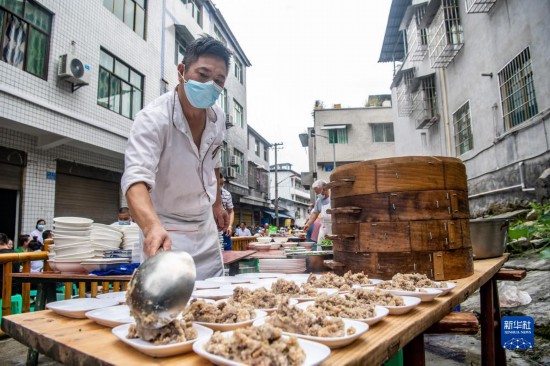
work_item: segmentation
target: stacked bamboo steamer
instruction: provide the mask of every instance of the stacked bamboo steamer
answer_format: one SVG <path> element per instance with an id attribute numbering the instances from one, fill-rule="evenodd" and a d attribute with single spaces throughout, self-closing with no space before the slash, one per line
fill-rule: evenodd
<path id="1" fill-rule="evenodd" d="M 435 280 L 447 280 L 467 277 L 473 274 L 473 259 L 469 228 L 469 209 L 465 166 L 460 159 L 445 157 L 419 156 L 409 156 L 372 160 L 349 164 L 336 168 L 330 176 L 332 228 L 334 259 L 330 264 L 336 272 L 341 273 L 350 270 L 354 272 L 364 271 L 372 277 L 388 279 L 397 273 L 422 273 Z"/>

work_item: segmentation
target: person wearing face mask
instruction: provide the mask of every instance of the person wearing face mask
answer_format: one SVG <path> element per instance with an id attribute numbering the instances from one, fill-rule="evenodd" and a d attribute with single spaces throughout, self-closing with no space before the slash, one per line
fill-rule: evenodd
<path id="1" fill-rule="evenodd" d="M 228 230 L 229 218 L 223 207 L 217 179 L 221 165 L 221 148 L 223 144 L 225 129 L 225 117 L 223 112 L 215 103 L 224 87 L 228 74 L 231 51 L 222 43 L 210 36 L 204 34 L 187 46 L 183 63 L 177 66 L 179 83 L 174 90 L 158 97 L 137 114 L 132 127 L 125 154 L 125 169 L 120 187 L 125 195 L 134 220 L 141 227 L 140 242 L 142 249 L 142 261 L 160 250 L 175 250 L 188 252 L 194 259 L 197 272 L 197 280 L 223 275 L 223 262 L 218 240 L 218 232 Z"/>
<path id="2" fill-rule="evenodd" d="M 43 219 L 39 219 L 36 224 L 35 230 L 32 231 L 29 235 L 31 238 L 36 236 L 38 241 L 39 241 L 41 245 L 43 242 L 42 233 L 43 233 L 45 229 L 46 221 Z"/>
<path id="3" fill-rule="evenodd" d="M 303 229 L 308 232 L 309 226 L 318 220 L 320 225 L 316 241 L 319 243 L 324 240 L 325 236 L 332 233 L 332 222 L 330 213 L 326 212 L 331 209 L 330 202 L 330 190 L 326 189 L 325 186 L 327 182 L 323 180 L 318 180 L 313 183 L 312 187 L 317 195 L 317 197 L 314 208 L 312 210 L 310 217 Z"/>
<path id="4" fill-rule="evenodd" d="M 112 226 L 127 226 L 136 225 L 132 220 L 129 209 L 128 207 L 121 207 L 118 211 L 118 220 L 115 222 L 110 225 Z"/>

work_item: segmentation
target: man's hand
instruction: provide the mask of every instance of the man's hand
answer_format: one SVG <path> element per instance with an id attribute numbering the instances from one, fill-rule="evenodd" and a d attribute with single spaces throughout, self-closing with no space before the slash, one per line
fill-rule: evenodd
<path id="1" fill-rule="evenodd" d="M 228 226 L 226 233 L 227 236 L 232 236 L 233 230 L 234 229 L 230 226 Z"/>
<path id="2" fill-rule="evenodd" d="M 165 251 L 171 250 L 172 245 L 169 235 L 162 225 L 155 225 L 150 228 L 144 231 L 144 235 L 145 235 L 143 251 L 149 257 L 155 255 L 161 248 Z"/>
<path id="3" fill-rule="evenodd" d="M 307 231 L 309 230 L 310 224 L 308 223 L 306 223 L 304 227 L 304 231 L 308 232 Z"/>
<path id="4" fill-rule="evenodd" d="M 228 230 L 229 222 L 229 216 L 221 204 L 217 203 L 213 205 L 213 214 L 215 221 L 216 222 L 218 231 L 224 231 Z"/>

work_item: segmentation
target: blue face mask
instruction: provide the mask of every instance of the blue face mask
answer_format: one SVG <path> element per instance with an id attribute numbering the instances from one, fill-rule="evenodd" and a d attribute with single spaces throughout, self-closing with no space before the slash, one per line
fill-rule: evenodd
<path id="1" fill-rule="evenodd" d="M 320 194 L 319 196 L 318 194 L 318 198 L 322 200 L 323 200 L 325 199 L 325 195 L 324 194 Z"/>
<path id="2" fill-rule="evenodd" d="M 184 81 L 184 90 L 188 100 L 193 107 L 200 109 L 205 109 L 213 106 L 221 93 L 223 88 L 216 84 L 213 80 L 203 83 L 193 80 L 185 80 L 182 74 L 178 72 Z"/>
<path id="3" fill-rule="evenodd" d="M 45 225 L 37 225 L 37 229 L 40 231 L 43 231 L 45 229 Z"/>
<path id="4" fill-rule="evenodd" d="M 130 221 L 119 220 L 118 223 L 120 225 L 130 225 Z"/>

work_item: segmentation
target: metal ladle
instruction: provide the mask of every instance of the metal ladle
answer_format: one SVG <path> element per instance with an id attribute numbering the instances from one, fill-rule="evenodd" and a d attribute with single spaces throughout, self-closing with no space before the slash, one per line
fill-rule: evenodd
<path id="1" fill-rule="evenodd" d="M 179 251 L 162 251 L 146 259 L 134 273 L 129 285 L 126 298 L 132 314 L 142 327 L 156 329 L 168 324 L 180 314 L 186 306 L 192 293 L 196 276 L 196 270 L 194 260 L 187 252 Z"/>

